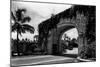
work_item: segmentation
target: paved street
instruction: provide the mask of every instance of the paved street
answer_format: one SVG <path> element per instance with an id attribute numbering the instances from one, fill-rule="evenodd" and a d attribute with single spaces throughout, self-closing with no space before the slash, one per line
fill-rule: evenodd
<path id="1" fill-rule="evenodd" d="M 11 65 L 13 66 L 17 66 L 30 65 L 34 65 L 47 64 L 61 63 L 67 63 L 76 62 L 78 61 L 74 58 L 67 57 L 63 56 L 59 56 L 47 55 L 42 56 L 44 55 L 40 56 L 32 56 L 19 58 L 12 58 L 11 61 Z"/>

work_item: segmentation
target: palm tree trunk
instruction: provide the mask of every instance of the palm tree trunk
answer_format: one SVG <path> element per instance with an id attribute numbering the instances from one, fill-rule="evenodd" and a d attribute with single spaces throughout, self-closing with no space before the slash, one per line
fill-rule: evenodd
<path id="1" fill-rule="evenodd" d="M 18 29 L 17 31 L 17 49 L 18 57 L 20 55 L 19 52 L 19 42 L 18 33 Z"/>

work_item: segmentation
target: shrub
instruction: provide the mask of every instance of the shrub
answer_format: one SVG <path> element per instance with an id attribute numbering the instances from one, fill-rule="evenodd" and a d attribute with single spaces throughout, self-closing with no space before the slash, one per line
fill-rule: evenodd
<path id="1" fill-rule="evenodd" d="M 86 59 L 92 58 L 96 58 L 96 43 L 94 42 L 90 43 L 92 44 L 84 45 L 82 48 L 80 56 L 81 54 L 81 58 Z"/>

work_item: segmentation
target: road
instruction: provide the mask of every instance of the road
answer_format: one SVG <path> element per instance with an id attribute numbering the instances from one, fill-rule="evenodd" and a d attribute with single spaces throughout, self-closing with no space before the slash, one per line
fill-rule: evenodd
<path id="1" fill-rule="evenodd" d="M 47 55 L 43 55 L 41 56 L 30 56 L 18 58 L 12 58 L 11 61 L 11 65 L 14 66 L 22 66 L 35 65 L 49 64 L 54 64 L 63 63 L 67 63 L 78 62 L 76 58 L 72 58 L 63 56 L 59 56 Z"/>

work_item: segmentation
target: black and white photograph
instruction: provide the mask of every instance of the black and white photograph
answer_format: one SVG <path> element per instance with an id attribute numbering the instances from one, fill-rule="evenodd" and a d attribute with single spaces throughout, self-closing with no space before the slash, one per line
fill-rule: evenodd
<path id="1" fill-rule="evenodd" d="M 88 62 L 95 62 L 96 60 L 96 6 L 94 5 L 86 5 L 78 4 L 64 3 L 46 2 L 33 1 L 23 0 L 11 0 L 10 13 L 10 63 L 11 67 L 26 66 L 44 65 L 57 64 L 77 63 Z"/>

